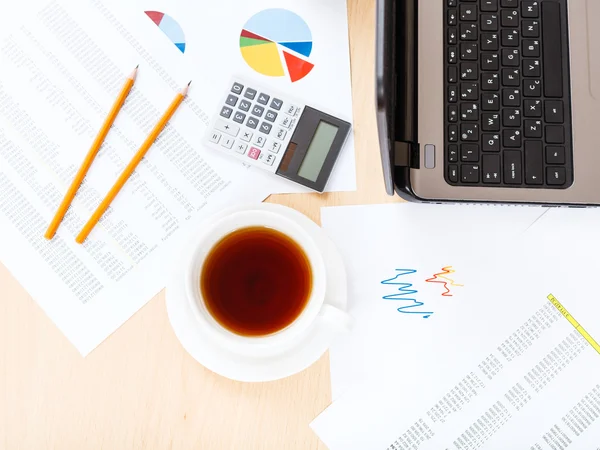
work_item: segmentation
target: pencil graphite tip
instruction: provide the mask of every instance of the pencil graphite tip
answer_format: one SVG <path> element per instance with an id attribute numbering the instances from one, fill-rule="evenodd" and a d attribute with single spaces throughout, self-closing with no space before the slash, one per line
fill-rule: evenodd
<path id="1" fill-rule="evenodd" d="M 181 95 L 186 96 L 189 90 L 190 84 L 191 86 L 191 80 L 181 91 Z"/>
<path id="2" fill-rule="evenodd" d="M 135 81 L 138 71 L 139 67 L 139 63 L 134 69 L 131 74 L 127 77 Z"/>

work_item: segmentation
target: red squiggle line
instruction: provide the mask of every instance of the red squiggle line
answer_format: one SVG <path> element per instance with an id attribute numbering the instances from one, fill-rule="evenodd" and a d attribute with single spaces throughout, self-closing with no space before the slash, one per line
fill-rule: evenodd
<path id="1" fill-rule="evenodd" d="M 442 272 L 436 274 L 431 278 L 425 280 L 426 282 L 435 283 L 439 283 L 444 285 L 445 292 L 440 295 L 445 297 L 449 297 L 454 296 L 449 292 L 451 292 L 447 285 L 454 286 L 463 287 L 463 284 L 458 284 L 452 279 L 447 277 L 446 275 L 451 274 L 456 272 L 452 268 L 452 266 L 448 266 L 441 268 Z M 440 281 L 445 280 L 447 281 Z"/>

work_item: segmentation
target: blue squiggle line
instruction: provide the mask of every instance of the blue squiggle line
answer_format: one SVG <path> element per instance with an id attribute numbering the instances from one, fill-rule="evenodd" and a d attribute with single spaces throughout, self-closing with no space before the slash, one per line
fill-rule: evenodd
<path id="1" fill-rule="evenodd" d="M 420 314 L 425 319 L 429 318 L 434 313 L 432 312 L 413 311 L 412 308 L 419 308 L 424 306 L 424 303 L 419 301 L 414 298 L 408 298 L 404 296 L 411 295 L 411 296 L 419 292 L 416 290 L 412 289 L 413 285 L 412 283 L 399 282 L 397 278 L 418 272 L 412 269 L 396 269 L 396 272 L 401 272 L 394 277 L 386 280 L 381 281 L 381 284 L 399 286 L 398 290 L 399 293 L 383 296 L 383 300 L 394 300 L 411 301 L 414 303 L 412 304 L 400 307 L 397 309 L 400 313 L 409 314 Z"/>

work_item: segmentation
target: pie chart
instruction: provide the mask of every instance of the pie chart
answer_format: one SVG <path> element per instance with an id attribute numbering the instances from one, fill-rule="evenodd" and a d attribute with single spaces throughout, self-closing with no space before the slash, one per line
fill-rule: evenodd
<path id="1" fill-rule="evenodd" d="M 177 21 L 170 16 L 164 13 L 156 11 L 145 11 L 146 14 L 158 27 L 174 44 L 183 54 L 186 46 L 185 37 L 183 30 Z"/>
<path id="2" fill-rule="evenodd" d="M 257 72 L 266 76 L 277 77 L 288 76 L 293 83 L 300 80 L 310 73 L 315 65 L 308 60 L 312 50 L 313 44 L 311 31 L 307 24 L 299 15 L 285 9 L 274 8 L 261 11 L 250 18 L 246 23 L 242 30 L 239 43 L 242 56 L 248 65 Z"/>

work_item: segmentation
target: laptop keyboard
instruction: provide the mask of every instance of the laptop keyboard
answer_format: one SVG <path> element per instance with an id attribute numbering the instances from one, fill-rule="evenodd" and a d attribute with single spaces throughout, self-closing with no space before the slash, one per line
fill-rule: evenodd
<path id="1" fill-rule="evenodd" d="M 445 174 L 447 182 L 453 185 L 497 187 L 563 189 L 569 187 L 573 181 L 571 114 L 566 0 L 439 0 L 445 3 L 446 34 L 445 39 L 446 101 L 445 122 Z"/>

